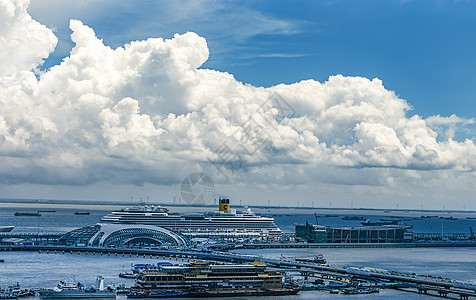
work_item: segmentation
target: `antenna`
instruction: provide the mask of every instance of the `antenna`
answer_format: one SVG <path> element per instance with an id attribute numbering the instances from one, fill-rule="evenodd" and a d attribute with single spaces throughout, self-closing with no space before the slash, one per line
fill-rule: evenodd
<path id="1" fill-rule="evenodd" d="M 316 221 L 316 225 L 318 225 L 318 220 L 317 213 L 314 213 Z"/>
<path id="2" fill-rule="evenodd" d="M 444 237 L 443 239 L 444 235 L 444 225 L 442 221 L 441 226 L 441 238 L 443 241 Z"/>

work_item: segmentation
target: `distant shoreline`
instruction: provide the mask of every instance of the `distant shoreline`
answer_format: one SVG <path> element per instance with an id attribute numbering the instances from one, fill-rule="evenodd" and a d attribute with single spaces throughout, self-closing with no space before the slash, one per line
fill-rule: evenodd
<path id="1" fill-rule="evenodd" d="M 430 215 L 435 216 L 450 216 L 461 217 L 476 217 L 476 211 L 448 210 L 427 210 L 405 209 L 349 208 L 300 207 L 269 206 L 242 206 L 230 204 L 232 209 L 242 210 L 248 207 L 261 214 L 298 214 L 339 215 L 387 215 L 389 216 L 396 215 L 412 217 L 417 217 Z M 98 210 L 114 210 L 126 207 L 131 206 L 131 202 L 123 201 L 105 201 L 83 200 L 64 200 L 42 199 L 22 199 L 0 198 L 0 207 L 46 208 L 50 208 L 54 207 L 61 208 Z M 149 205 L 158 205 L 166 207 L 173 211 L 214 211 L 218 207 L 215 205 L 200 205 L 178 204 L 149 202 Z M 132 206 L 138 203 L 133 201 Z"/>

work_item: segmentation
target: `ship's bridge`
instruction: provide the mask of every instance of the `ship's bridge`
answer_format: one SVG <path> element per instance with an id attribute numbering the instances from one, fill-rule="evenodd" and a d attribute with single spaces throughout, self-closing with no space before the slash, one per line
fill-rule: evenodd
<path id="1" fill-rule="evenodd" d="M 59 245 L 78 246 L 107 247 L 114 247 L 131 245 L 136 244 L 161 245 L 184 246 L 189 245 L 189 240 L 181 234 L 164 228 L 152 225 L 132 224 L 108 224 L 98 223 L 97 225 L 80 228 L 67 233 L 59 239 Z"/>

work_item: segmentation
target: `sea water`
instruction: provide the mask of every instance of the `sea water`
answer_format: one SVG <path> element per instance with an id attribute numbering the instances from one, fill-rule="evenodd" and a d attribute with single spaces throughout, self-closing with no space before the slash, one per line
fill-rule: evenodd
<path id="1" fill-rule="evenodd" d="M 255 249 L 239 250 L 235 252 L 274 258 L 278 258 L 283 254 L 287 256 L 302 256 L 314 254 L 323 254 L 329 264 L 340 267 L 349 266 L 370 267 L 447 277 L 457 280 L 476 281 L 476 248 L 376 248 L 320 249 L 312 248 L 310 249 Z M 22 252 L 0 252 L 0 258 L 6 261 L 0 264 L 0 288 L 19 282 L 23 288 L 33 288 L 38 287 L 47 288 L 55 286 L 60 280 L 68 280 L 73 274 L 76 280 L 86 285 L 93 285 L 97 275 L 103 276 L 107 284 L 121 284 L 132 285 L 134 280 L 119 278 L 118 273 L 130 269 L 130 265 L 137 263 L 154 263 L 165 260 L 141 256 L 85 254 Z M 27 211 L 36 212 L 39 208 L 0 207 L 0 225 L 11 225 L 16 226 L 13 232 L 65 232 L 81 227 L 93 225 L 111 210 L 102 210 L 99 206 L 89 210 L 91 215 L 73 215 L 77 208 L 55 208 L 56 212 L 41 212 L 41 217 L 18 217 L 13 215 L 17 211 Z M 381 290 L 379 294 L 365 295 L 330 295 L 326 292 L 314 291 L 303 291 L 295 296 L 283 296 L 278 299 L 329 299 L 354 297 L 361 299 L 429 299 L 434 297 L 391 290 Z M 476 227 L 475 220 L 444 220 L 431 218 L 427 219 L 407 221 L 413 223 L 416 232 L 428 232 L 435 227 L 434 232 L 440 232 L 442 227 L 445 232 L 463 233 L 469 226 Z M 292 224 L 315 220 L 314 215 L 298 214 L 275 214 L 276 223 L 281 229 L 289 231 L 293 229 Z M 341 226 L 357 226 L 359 221 L 345 221 L 335 217 L 321 217 L 317 219 L 321 225 Z M 256 297 L 265 300 L 273 299 L 276 297 Z M 126 299 L 121 294 L 117 299 Z"/>

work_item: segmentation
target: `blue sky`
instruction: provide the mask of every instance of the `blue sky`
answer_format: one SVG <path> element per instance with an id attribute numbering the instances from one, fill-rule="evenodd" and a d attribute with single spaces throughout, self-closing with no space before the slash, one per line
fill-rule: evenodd
<path id="1" fill-rule="evenodd" d="M 254 203 L 294 204 L 297 197 L 303 205 L 331 202 L 333 206 L 382 207 L 436 208 L 475 209 L 476 173 L 476 105 L 473 100 L 476 94 L 476 5 L 474 1 L 219 1 L 210 0 L 166 1 L 87 0 L 75 2 L 56 0 L 16 0 L 0 2 L 0 106 L 0 187 L 4 197 L 21 198 L 104 199 L 129 201 L 129 195 L 172 200 L 184 178 L 199 171 L 208 174 L 221 194 Z M 229 182 L 215 168 L 225 146 L 232 152 L 229 157 L 240 158 L 240 169 L 224 168 L 233 175 Z M 292 114 L 276 115 L 276 107 L 262 106 L 272 99 L 282 99 L 292 110 Z M 249 131 L 250 119 L 256 122 L 255 132 Z"/>
<path id="2" fill-rule="evenodd" d="M 57 64 L 58 60 L 66 56 L 73 45 L 70 40 L 69 19 L 76 18 L 91 26 L 107 45 L 117 47 L 133 40 L 141 40 L 150 37 L 170 37 L 175 33 L 194 32 L 206 38 L 211 52 L 210 58 L 203 67 L 232 73 L 239 81 L 260 86 L 270 86 L 282 83 L 291 83 L 306 79 L 326 80 L 331 75 L 339 74 L 381 79 L 387 89 L 392 90 L 412 104 L 414 113 L 424 116 L 456 114 L 465 118 L 472 118 L 476 111 L 476 36 L 474 32 L 476 25 L 476 5 L 474 1 L 359 1 L 357 6 L 354 1 L 248 1 L 237 4 L 232 1 L 218 1 L 205 11 L 185 11 L 182 16 L 176 12 L 177 7 L 160 1 L 117 2 L 113 1 L 86 2 L 80 7 L 63 8 L 59 13 L 54 11 L 55 0 L 49 5 L 33 0 L 29 12 L 46 26 L 55 27 L 60 40 L 56 52 L 46 61 L 45 66 Z M 256 28 L 250 28 L 247 24 L 247 14 L 252 12 Z"/>

